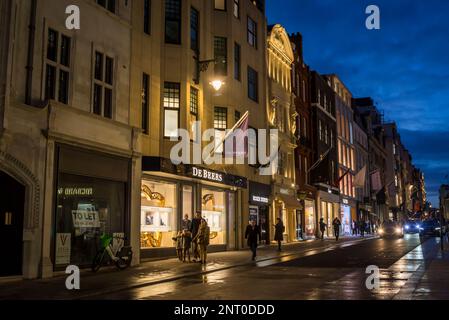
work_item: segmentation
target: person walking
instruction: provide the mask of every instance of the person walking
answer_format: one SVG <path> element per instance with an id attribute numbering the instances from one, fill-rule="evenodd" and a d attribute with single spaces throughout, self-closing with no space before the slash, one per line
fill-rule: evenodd
<path id="1" fill-rule="evenodd" d="M 364 220 L 361 220 L 359 225 L 360 233 L 361 237 L 364 237 L 365 235 L 366 224 Z"/>
<path id="2" fill-rule="evenodd" d="M 183 229 L 182 240 L 182 244 L 183 250 L 182 254 L 183 258 L 183 262 L 186 262 L 186 257 L 188 257 L 188 261 L 190 264 L 191 260 L 191 256 L 190 254 L 192 243 L 192 238 L 191 233 L 190 231 L 185 229 L 184 231 Z"/>
<path id="3" fill-rule="evenodd" d="M 324 240 L 324 234 L 326 230 L 327 226 L 325 222 L 324 223 L 324 218 L 321 218 L 319 224 L 321 235 L 321 240 Z"/>
<path id="4" fill-rule="evenodd" d="M 277 218 L 277 222 L 275 226 L 274 224 L 275 232 L 274 240 L 277 241 L 278 245 L 278 251 L 282 251 L 281 246 L 283 239 L 283 234 L 285 231 L 285 227 L 283 224 L 282 220 L 279 218 Z"/>
<path id="5" fill-rule="evenodd" d="M 198 245 L 197 241 L 193 239 L 197 239 L 197 234 L 198 234 L 202 219 L 201 216 L 201 212 L 197 211 L 195 215 L 195 217 L 191 222 L 190 228 L 190 232 L 192 237 L 192 247 L 193 262 L 197 262 L 198 261 L 200 257 Z"/>
<path id="6" fill-rule="evenodd" d="M 190 217 L 186 214 L 184 217 L 184 218 L 181 223 L 181 229 L 182 231 L 186 230 L 189 231 L 191 230 L 191 226 L 192 222 L 189 218 Z"/>
<path id="7" fill-rule="evenodd" d="M 175 237 L 172 238 L 173 242 L 174 241 L 176 249 L 178 259 L 181 261 L 182 261 L 182 253 L 183 249 L 182 244 L 182 231 L 178 231 L 178 232 Z"/>
<path id="8" fill-rule="evenodd" d="M 333 227 L 334 235 L 337 241 L 339 240 L 340 230 L 341 222 L 338 217 L 335 217 L 333 221 Z"/>
<path id="9" fill-rule="evenodd" d="M 196 237 L 192 240 L 197 242 L 199 251 L 200 258 L 200 262 L 204 265 L 207 263 L 207 248 L 209 244 L 210 240 L 210 229 L 205 219 L 201 219 L 201 223 Z"/>
<path id="10" fill-rule="evenodd" d="M 247 239 L 247 242 L 249 247 L 252 252 L 252 260 L 254 261 L 257 255 L 256 251 L 258 246 L 258 244 L 261 239 L 261 231 L 259 226 L 257 225 L 255 220 L 251 220 L 249 224 L 246 229 L 245 235 L 245 239 Z"/>

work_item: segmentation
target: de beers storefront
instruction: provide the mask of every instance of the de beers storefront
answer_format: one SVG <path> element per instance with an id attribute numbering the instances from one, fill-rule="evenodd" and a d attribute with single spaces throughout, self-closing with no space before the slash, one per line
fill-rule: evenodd
<path id="1" fill-rule="evenodd" d="M 237 249 L 236 217 L 240 216 L 237 205 L 243 189 L 247 189 L 247 180 L 241 177 L 192 165 L 175 165 L 168 159 L 157 157 L 143 157 L 142 164 L 141 205 L 141 218 L 140 242 L 142 259 L 176 255 L 173 238 L 181 228 L 183 217 L 187 215 L 190 221 L 194 216 L 195 212 L 201 212 L 202 217 L 207 220 L 211 233 L 209 252 Z"/>

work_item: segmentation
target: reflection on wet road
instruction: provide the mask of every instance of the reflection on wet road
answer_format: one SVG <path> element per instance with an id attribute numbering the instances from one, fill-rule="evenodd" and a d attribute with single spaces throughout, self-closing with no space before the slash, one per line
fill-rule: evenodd
<path id="1" fill-rule="evenodd" d="M 188 299 L 192 300 L 201 299 L 357 299 L 393 299 L 400 291 L 415 272 L 426 263 L 426 257 L 435 246 L 426 246 L 427 242 L 420 246 L 420 238 L 415 235 L 408 235 L 403 239 L 376 239 L 362 242 L 352 245 L 340 245 L 320 251 L 310 250 L 300 255 L 295 255 L 258 262 L 253 264 L 209 273 L 201 275 L 190 276 L 168 282 L 117 292 L 94 298 L 115 299 L 172 299 L 177 300 Z M 366 277 L 366 266 L 374 265 L 380 267 L 380 287 L 376 290 L 368 290 L 365 285 Z"/>

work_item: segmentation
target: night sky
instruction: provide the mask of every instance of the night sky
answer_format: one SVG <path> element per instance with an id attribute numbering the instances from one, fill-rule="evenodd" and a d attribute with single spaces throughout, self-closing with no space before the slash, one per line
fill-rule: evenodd
<path id="1" fill-rule="evenodd" d="M 379 109 L 384 111 L 386 121 L 396 121 L 404 144 L 412 154 L 414 164 L 423 170 L 425 174 L 428 197 L 434 206 L 438 206 L 438 189 L 442 182 L 449 182 L 445 177 L 449 172 L 449 70 L 449 1 L 445 0 L 377 0 L 371 1 L 354 0 L 267 0 L 267 13 L 269 24 L 280 23 L 290 33 L 300 31 L 304 38 L 304 53 L 307 65 L 323 74 L 337 73 L 355 97 L 371 96 L 377 103 Z M 372 4 L 378 5 L 381 13 L 381 30 L 367 30 L 365 26 L 366 15 L 365 8 Z"/>

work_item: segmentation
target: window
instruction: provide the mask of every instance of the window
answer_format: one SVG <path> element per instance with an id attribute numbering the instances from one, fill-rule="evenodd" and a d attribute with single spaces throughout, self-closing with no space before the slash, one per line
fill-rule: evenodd
<path id="1" fill-rule="evenodd" d="M 235 79 L 240 81 L 241 79 L 241 48 L 239 44 L 235 43 L 234 50 L 234 77 Z"/>
<path id="2" fill-rule="evenodd" d="M 237 123 L 241 118 L 241 112 L 239 111 L 235 111 L 235 123 Z"/>
<path id="3" fill-rule="evenodd" d="M 196 130 L 195 126 L 195 122 L 199 120 L 198 113 L 199 115 L 199 102 L 198 91 L 195 87 L 191 87 L 190 92 L 190 117 L 191 115 L 190 121 L 191 135 L 193 139 L 193 141 L 197 141 L 198 139 Z"/>
<path id="4" fill-rule="evenodd" d="M 286 161 L 286 157 L 285 153 L 281 152 L 279 152 L 278 159 L 278 175 L 283 176 L 284 176 L 285 172 Z"/>
<path id="5" fill-rule="evenodd" d="M 144 134 L 148 134 L 149 132 L 149 75 L 148 75 L 144 73 L 143 75 L 142 82 L 142 129 Z"/>
<path id="6" fill-rule="evenodd" d="M 328 137 L 328 127 L 326 124 L 324 134 L 324 142 L 327 144 L 329 144 Z"/>
<path id="7" fill-rule="evenodd" d="M 224 148 L 223 145 L 222 141 L 225 135 L 227 127 L 227 108 L 219 107 L 215 107 L 214 110 L 214 119 L 215 139 L 216 153 L 223 153 Z"/>
<path id="8" fill-rule="evenodd" d="M 214 5 L 215 10 L 227 11 L 226 10 L 226 0 L 214 0 L 215 4 Z"/>
<path id="9" fill-rule="evenodd" d="M 334 145 L 334 133 L 332 129 L 330 129 L 330 145 L 333 149 Z"/>
<path id="10" fill-rule="evenodd" d="M 302 118 L 303 122 L 303 135 L 306 139 L 308 135 L 307 130 L 307 124 L 306 120 L 308 120 L 304 117 Z"/>
<path id="11" fill-rule="evenodd" d="M 114 62 L 113 58 L 106 56 L 102 53 L 96 50 L 95 55 L 94 71 L 94 75 L 93 100 L 93 113 L 108 118 L 112 119 L 113 89 L 113 76 Z"/>
<path id="12" fill-rule="evenodd" d="M 164 137 L 177 137 L 177 133 L 179 125 L 179 120 L 180 98 L 180 84 L 178 83 L 165 82 L 164 87 L 164 95 L 163 99 L 164 113 Z"/>
<path id="13" fill-rule="evenodd" d="M 216 75 L 225 76 L 227 75 L 227 39 L 223 37 L 214 37 L 214 47 L 215 69 L 215 73 Z"/>
<path id="14" fill-rule="evenodd" d="M 190 18 L 190 30 L 191 48 L 194 52 L 198 53 L 199 51 L 199 13 L 196 9 L 192 7 L 191 9 Z"/>
<path id="15" fill-rule="evenodd" d="M 57 100 L 64 104 L 68 104 L 70 72 L 70 62 L 71 58 L 70 54 L 71 48 L 71 38 L 61 34 L 61 35 L 56 31 L 52 29 L 48 29 L 47 50 L 46 71 L 45 80 L 45 99 L 50 100 Z"/>
<path id="16" fill-rule="evenodd" d="M 323 141 L 323 135 L 322 124 L 321 120 L 318 121 L 319 133 L 319 140 L 322 141 Z"/>
<path id="17" fill-rule="evenodd" d="M 257 49 L 257 23 L 249 17 L 248 18 L 248 24 L 247 28 L 248 36 L 248 41 L 249 45 Z"/>
<path id="18" fill-rule="evenodd" d="M 181 44 L 181 0 L 165 0 L 165 42 L 171 44 Z"/>
<path id="19" fill-rule="evenodd" d="M 297 120 L 297 138 L 300 139 L 302 135 L 301 120 L 301 115 L 298 115 L 296 122 Z"/>
<path id="20" fill-rule="evenodd" d="M 151 32 L 151 0 L 144 0 L 144 33 L 148 34 L 148 36 Z"/>
<path id="21" fill-rule="evenodd" d="M 252 100 L 256 102 L 258 102 L 258 74 L 255 70 L 248 66 L 248 97 Z"/>
<path id="22" fill-rule="evenodd" d="M 238 0 L 234 0 L 233 3 L 233 11 L 234 17 L 239 19 L 240 17 L 240 1 Z"/>
<path id="23" fill-rule="evenodd" d="M 98 4 L 108 10 L 113 13 L 115 13 L 116 4 L 116 0 L 96 0 L 97 4 Z"/>

